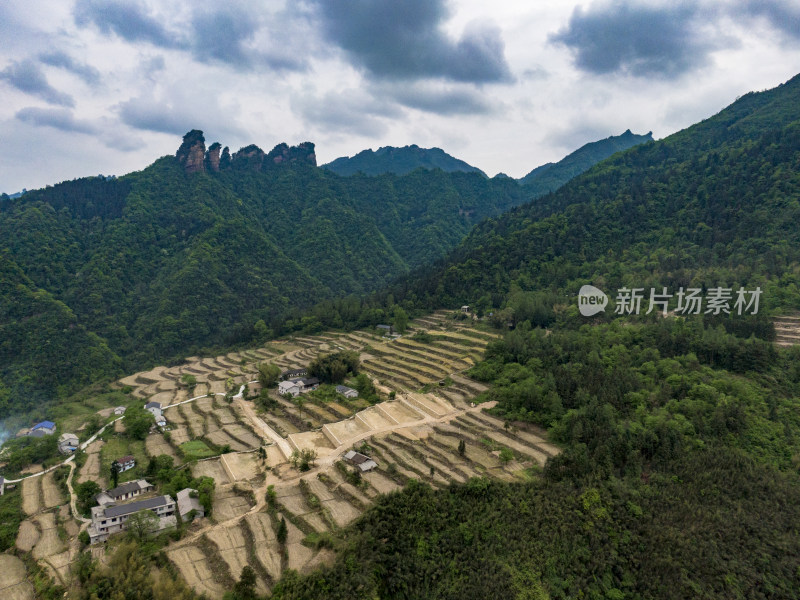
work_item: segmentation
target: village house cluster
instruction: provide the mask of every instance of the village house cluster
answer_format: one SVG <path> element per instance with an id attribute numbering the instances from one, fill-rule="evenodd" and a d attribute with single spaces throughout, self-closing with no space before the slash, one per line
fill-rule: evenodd
<path id="1" fill-rule="evenodd" d="M 177 501 L 168 495 L 153 496 L 155 487 L 144 479 L 123 483 L 115 488 L 102 492 L 94 498 L 99 504 L 91 509 L 91 524 L 87 530 L 92 544 L 105 541 L 112 534 L 127 530 L 130 517 L 142 511 L 151 511 L 157 518 L 157 531 L 177 526 L 177 513 L 183 521 L 204 516 L 204 510 L 197 497 L 197 491 L 186 487 L 177 493 Z"/>

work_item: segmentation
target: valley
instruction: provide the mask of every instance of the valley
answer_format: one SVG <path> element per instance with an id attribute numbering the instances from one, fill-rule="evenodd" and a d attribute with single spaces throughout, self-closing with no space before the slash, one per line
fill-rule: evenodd
<path id="1" fill-rule="evenodd" d="M 399 490 L 414 478 L 439 488 L 480 476 L 507 482 L 528 481 L 559 449 L 548 442 L 544 431 L 529 424 L 510 424 L 483 412 L 495 403 L 477 404 L 473 400 L 488 388 L 461 373 L 481 359 L 486 345 L 498 335 L 473 327 L 471 319 L 457 320 L 458 311 L 439 311 L 411 322 L 407 335 L 384 337 L 380 329 L 282 338 L 258 348 L 212 357 L 194 357 L 175 367 L 159 367 L 127 376 L 116 384 L 139 404 L 158 402 L 169 426 L 149 433 L 142 443 L 126 439 L 119 428 L 126 420 L 115 421 L 101 438 L 86 445 L 74 482 L 95 481 L 105 489 L 111 457 L 130 451 L 141 465 L 161 454 L 171 457 L 178 469 L 189 469 L 193 477 L 210 477 L 214 479 L 213 515 L 190 524 L 181 539 L 166 546 L 165 554 L 194 591 L 218 600 L 248 565 L 256 572 L 258 590 L 265 594 L 288 568 L 305 573 L 334 558 L 326 538 L 351 524 L 383 494 Z M 70 515 L 65 484 L 54 484 L 60 469 L 20 482 L 26 518 L 20 528 L 15 547 L 39 561 L 58 584 L 70 586 L 71 570 L 81 549 L 76 535 L 90 520 L 76 521 Z M 268 361 L 284 371 L 305 369 L 316 356 L 346 349 L 359 353 L 363 371 L 371 378 L 381 397 L 377 403 L 338 395 L 335 400 L 309 393 L 290 400 L 270 389 L 271 408 L 263 411 L 253 399 L 259 396 L 258 365 Z M 359 474 L 342 456 L 353 448 L 376 461 L 378 468 Z M 293 455 L 305 451 L 314 456 L 306 472 L 292 466 Z M 117 544 L 112 536 L 107 550 L 102 543 L 88 547 L 101 562 Z M 282 520 L 286 524 L 286 540 L 278 542 L 276 536 Z M 210 451 L 214 455 L 204 459 L 198 450 Z"/>

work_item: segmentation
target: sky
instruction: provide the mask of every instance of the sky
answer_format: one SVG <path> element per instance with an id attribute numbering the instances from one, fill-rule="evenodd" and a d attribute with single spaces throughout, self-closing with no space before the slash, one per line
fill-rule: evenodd
<path id="1" fill-rule="evenodd" d="M 774 87 L 800 72 L 800 4 L 792 0 L 690 1 L 598 0 L 576 3 L 565 0 L 296 0 L 291 2 L 248 0 L 140 0 L 2 0 L 0 10 L 0 192 L 13 193 L 83 176 L 121 174 L 145 168 L 160 156 L 174 154 L 187 130 L 202 129 L 208 145 L 216 140 L 233 151 L 252 143 L 267 151 L 279 143 L 315 142 L 318 164 L 386 145 L 438 147 L 488 173 L 521 177 L 540 164 L 556 161 L 583 144 L 630 130 L 640 135 L 651 131 L 657 140 L 714 114 L 745 93 Z"/>

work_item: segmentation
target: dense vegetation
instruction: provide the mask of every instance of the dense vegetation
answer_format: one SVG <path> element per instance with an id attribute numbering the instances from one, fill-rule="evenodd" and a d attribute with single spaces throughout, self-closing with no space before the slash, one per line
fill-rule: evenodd
<path id="1" fill-rule="evenodd" d="M 452 306 L 467 303 L 488 310 L 499 305 L 513 289 L 548 291 L 572 299 L 582 284 L 591 282 L 613 296 L 621 286 L 676 290 L 681 287 L 763 288 L 762 308 L 800 307 L 800 174 L 797 167 L 800 154 L 800 77 L 771 91 L 747 94 L 712 118 L 658 142 L 640 145 L 606 160 L 552 194 L 480 224 L 447 259 L 392 290 L 396 299 L 407 297 L 427 306 Z"/>
<path id="2" fill-rule="evenodd" d="M 772 91 L 744 96 L 721 114 L 663 141 L 635 148 L 604 162 L 551 195 L 480 225 L 447 260 L 391 289 L 393 298 L 410 307 L 471 304 L 498 326 L 513 328 L 470 373 L 494 384 L 485 397 L 499 402 L 492 411 L 505 418 L 544 424 L 564 452 L 548 462 L 540 481 L 518 485 L 477 480 L 436 492 L 419 483 L 385 499 L 338 539 L 336 563 L 303 578 L 289 573 L 273 591 L 273 598 L 795 598 L 800 587 L 798 527 L 800 520 L 800 350 L 778 350 L 768 341 L 774 334 L 764 315 L 615 318 L 612 312 L 589 319 L 579 316 L 573 294 L 586 282 L 612 291 L 621 287 L 762 287 L 767 309 L 786 310 L 800 307 L 798 218 L 800 189 L 800 77 Z"/>
<path id="3" fill-rule="evenodd" d="M 800 587 L 798 524 L 800 520 L 800 350 L 776 352 L 767 342 L 739 338 L 702 323 L 670 319 L 652 323 L 622 324 L 618 322 L 553 330 L 549 335 L 524 323 L 488 348 L 487 357 L 471 374 L 494 383 L 486 398 L 499 401 L 493 412 L 505 418 L 546 424 L 564 452 L 548 463 L 542 480 L 523 485 L 477 480 L 436 492 L 419 483 L 382 500 L 339 540 L 335 565 L 303 578 L 290 574 L 275 588 L 273 598 L 632 598 L 792 597 Z"/>
<path id="4" fill-rule="evenodd" d="M 404 176 L 344 178 L 302 163 L 263 171 L 239 168 L 217 173 L 185 173 L 175 157 L 164 157 L 143 171 L 117 179 L 87 178 L 31 192 L 18 199 L 0 198 L 0 305 L 0 418 L 68 393 L 93 380 L 211 348 L 265 339 L 275 332 L 269 329 L 290 311 L 333 296 L 370 291 L 412 268 L 441 256 L 458 243 L 477 220 L 525 201 L 521 188 L 512 181 L 491 181 L 476 173 L 417 172 Z"/>
<path id="5" fill-rule="evenodd" d="M 622 134 L 586 144 L 556 163 L 547 163 L 536 168 L 519 180 L 534 197 L 539 197 L 556 190 L 573 178 L 585 172 L 594 165 L 618 152 L 626 150 L 636 145 L 652 141 L 652 134 L 639 135 L 633 134 L 629 129 Z"/>
<path id="6" fill-rule="evenodd" d="M 439 148 L 421 148 L 415 145 L 411 145 L 400 148 L 388 146 L 379 148 L 376 152 L 370 149 L 362 151 L 352 157 L 340 157 L 322 167 L 342 176 L 348 176 L 360 173 L 364 175 L 380 175 L 388 173 L 403 175 L 411 172 L 419 168 L 430 169 L 439 169 L 446 172 L 474 172 L 484 175 L 481 170 L 448 154 Z"/>

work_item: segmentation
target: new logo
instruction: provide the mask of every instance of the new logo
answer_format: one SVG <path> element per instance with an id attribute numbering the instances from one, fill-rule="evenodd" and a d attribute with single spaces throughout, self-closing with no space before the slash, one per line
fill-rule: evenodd
<path id="1" fill-rule="evenodd" d="M 588 317 L 592 316 L 600 312 L 604 311 L 608 303 L 608 297 L 603 291 L 591 285 L 584 285 L 579 289 L 578 300 L 579 310 L 582 315 Z"/>

